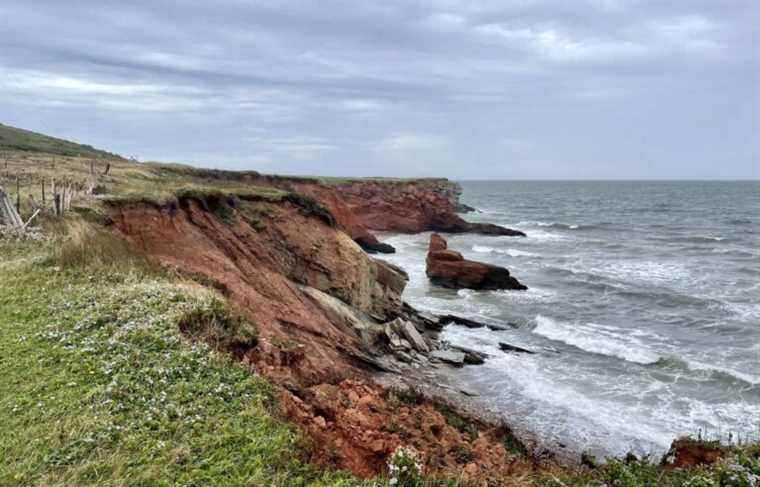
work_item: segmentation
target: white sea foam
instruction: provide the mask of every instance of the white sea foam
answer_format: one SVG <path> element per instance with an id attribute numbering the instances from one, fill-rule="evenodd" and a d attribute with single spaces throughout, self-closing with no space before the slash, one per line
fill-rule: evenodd
<path id="1" fill-rule="evenodd" d="M 521 221 L 516 224 L 516 226 L 541 227 L 545 227 L 563 229 L 569 229 L 574 230 L 580 228 L 580 225 L 576 224 L 570 224 L 555 222 L 531 221 Z"/>
<path id="2" fill-rule="evenodd" d="M 532 332 L 550 339 L 568 344 L 589 352 L 620 358 L 627 361 L 644 364 L 650 364 L 655 362 L 660 358 L 657 354 L 648 348 L 638 339 L 630 334 L 626 334 L 623 329 L 590 323 L 583 324 L 579 323 L 564 323 L 538 314 L 535 320 L 537 325 Z"/>
<path id="3" fill-rule="evenodd" d="M 516 391 L 521 395 L 543 403 L 539 408 L 531 407 L 527 422 L 538 430 L 542 437 L 550 437 L 561 422 L 567 430 L 561 439 L 573 438 L 589 446 L 600 447 L 599 442 L 608 443 L 604 448 L 609 449 L 612 454 L 623 454 L 630 445 L 623 446 L 619 441 L 613 440 L 613 435 L 619 439 L 624 437 L 637 438 L 658 445 L 660 449 L 665 449 L 674 436 L 667 428 L 679 417 L 670 413 L 663 420 L 650 421 L 654 411 L 641 403 L 633 404 L 622 404 L 589 395 L 589 390 L 570 380 L 560 380 L 568 373 L 572 376 L 573 372 L 563 367 L 561 372 L 550 367 L 538 356 L 523 356 L 496 353 L 482 367 L 490 371 L 484 376 L 506 376 L 520 388 Z M 619 384 L 619 388 L 628 388 L 627 384 Z M 506 383 L 501 386 L 501 391 L 510 385 Z M 511 395 L 503 396 L 503 400 L 508 400 Z M 567 363 L 570 369 L 575 368 Z"/>
<path id="4" fill-rule="evenodd" d="M 714 371 L 722 373 L 738 379 L 752 385 L 760 385 L 760 377 L 738 371 L 732 368 L 722 366 L 718 364 L 708 364 L 694 360 L 687 360 L 686 363 L 689 369 L 693 370 L 710 371 Z"/>
<path id="5" fill-rule="evenodd" d="M 503 249 L 499 249 L 481 245 L 472 245 L 472 251 L 480 253 L 495 253 L 508 255 L 512 257 L 524 257 L 537 256 L 537 254 L 529 252 L 511 248 Z"/>
<path id="6" fill-rule="evenodd" d="M 526 230 L 526 236 L 527 234 L 526 242 L 536 241 L 540 242 L 559 241 L 567 239 L 565 236 L 541 230 L 537 230 Z"/>
<path id="7" fill-rule="evenodd" d="M 726 308 L 728 309 L 740 319 L 744 321 L 756 320 L 760 319 L 760 304 L 756 303 L 725 303 Z"/>
<path id="8" fill-rule="evenodd" d="M 616 262 L 593 266 L 577 266 L 570 269 L 576 272 L 585 272 L 609 277 L 620 280 L 633 280 L 643 282 L 650 282 L 654 281 L 664 283 L 669 282 L 680 281 L 689 277 L 690 273 L 688 269 L 683 264 L 651 261 L 616 261 Z"/>

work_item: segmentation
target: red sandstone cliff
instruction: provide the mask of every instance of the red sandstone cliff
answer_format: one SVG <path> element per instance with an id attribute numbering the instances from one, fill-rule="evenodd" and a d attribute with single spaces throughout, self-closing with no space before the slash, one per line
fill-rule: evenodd
<path id="1" fill-rule="evenodd" d="M 333 217 L 300 196 L 276 201 L 228 197 L 209 201 L 192 196 L 164 206 L 136 203 L 111 205 L 109 214 L 117 231 L 151 257 L 182 272 L 202 276 L 214 282 L 259 331 L 260 338 L 256 347 L 237 351 L 239 359 L 280 386 L 281 403 L 288 417 L 314 439 L 317 463 L 350 470 L 364 477 L 382 472 L 391 453 L 400 445 L 414 445 L 423 455 L 430 471 L 466 472 L 472 476 L 532 468 L 525 459 L 509 454 L 503 446 L 504 430 L 473 421 L 476 430 L 462 431 L 452 426 L 433 404 L 423 399 L 400 405 L 396 396 L 373 381 L 373 367 L 382 366 L 382 358 L 369 356 L 368 343 L 382 337 L 383 323 L 407 312 L 400 299 L 407 279 L 403 271 L 368 256 L 348 235 L 336 228 Z"/>
<path id="2" fill-rule="evenodd" d="M 488 235 L 525 236 L 523 232 L 491 224 L 466 222 L 457 213 L 461 188 L 458 184 L 443 178 L 398 180 L 394 179 L 358 179 L 338 181 L 270 176 L 261 176 L 257 182 L 299 192 L 314 198 L 330 210 L 340 227 L 365 249 L 371 252 L 393 252 L 392 247 L 380 243 L 371 232 L 384 231 L 406 233 L 433 231 L 449 233 L 479 233 Z"/>

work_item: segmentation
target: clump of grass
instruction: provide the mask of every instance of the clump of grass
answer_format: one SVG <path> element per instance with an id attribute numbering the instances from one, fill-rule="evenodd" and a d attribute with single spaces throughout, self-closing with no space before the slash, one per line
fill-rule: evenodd
<path id="1" fill-rule="evenodd" d="M 411 405 L 417 405 L 422 404 L 425 400 L 424 394 L 419 389 L 410 386 L 410 387 L 403 389 L 401 388 L 390 390 L 390 401 L 400 403 Z"/>
<path id="2" fill-rule="evenodd" d="M 434 406 L 443 415 L 447 423 L 448 424 L 456 429 L 461 433 L 467 435 L 472 441 L 478 438 L 478 429 L 476 425 L 461 415 L 449 406 L 445 404 L 439 403 Z"/>
<path id="3" fill-rule="evenodd" d="M 527 456 L 529 452 L 525 445 L 514 433 L 508 426 L 504 425 L 498 433 L 502 443 L 508 452 L 522 456 Z"/>
<path id="4" fill-rule="evenodd" d="M 72 212 L 80 217 L 86 222 L 94 224 L 94 225 L 103 226 L 107 224 L 112 220 L 104 213 L 100 207 L 78 206 L 74 206 L 71 210 Z"/>
<path id="5" fill-rule="evenodd" d="M 241 315 L 232 311 L 227 304 L 218 299 L 214 299 L 202 306 L 195 307 L 183 316 L 179 322 L 179 327 L 182 332 L 197 339 L 200 339 L 210 344 L 217 349 L 242 353 L 255 347 L 258 343 L 258 330 L 256 326 L 250 323 Z"/>
<path id="6" fill-rule="evenodd" d="M 469 463 L 475 459 L 475 456 L 471 449 L 465 445 L 461 444 L 456 446 L 453 453 L 458 463 L 463 464 Z"/>
<path id="7" fill-rule="evenodd" d="M 121 267 L 132 270 L 137 269 L 149 273 L 158 272 L 159 266 L 152 262 L 139 252 L 127 241 L 109 230 L 89 223 L 79 218 L 69 218 L 64 223 L 63 233 L 48 260 L 49 263 L 65 268 L 98 267 L 102 268 L 113 267 Z"/>

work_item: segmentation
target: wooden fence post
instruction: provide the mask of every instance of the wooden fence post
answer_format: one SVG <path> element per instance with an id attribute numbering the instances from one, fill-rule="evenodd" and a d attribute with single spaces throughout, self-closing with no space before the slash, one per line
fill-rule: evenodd
<path id="1" fill-rule="evenodd" d="M 19 229 L 23 229 L 23 222 L 20 216 L 16 210 L 2 187 L 0 187 L 0 220 L 14 228 Z"/>

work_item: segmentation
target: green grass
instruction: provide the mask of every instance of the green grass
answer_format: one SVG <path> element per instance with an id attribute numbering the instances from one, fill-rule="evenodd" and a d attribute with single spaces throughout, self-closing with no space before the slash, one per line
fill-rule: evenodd
<path id="1" fill-rule="evenodd" d="M 37 152 L 42 152 L 64 156 L 76 156 L 102 158 L 118 158 L 117 155 L 96 149 L 89 145 L 80 144 L 9 126 L 0 124 L 0 150 L 13 150 Z"/>
<path id="2" fill-rule="evenodd" d="M 667 469 L 649 459 L 625 461 L 616 459 L 608 461 L 598 468 L 580 474 L 552 476 L 546 476 L 537 483 L 545 487 L 577 487 L 596 486 L 643 487 L 755 487 L 760 484 L 760 448 L 756 445 L 741 447 L 722 447 L 726 452 L 726 457 L 713 465 L 697 467 L 689 469 Z"/>
<path id="3" fill-rule="evenodd" d="M 62 252 L 52 243 L 0 241 L 0 396 L 0 485 L 355 485 L 357 481 L 342 473 L 320 472 L 306 463 L 308 448 L 294 428 L 277 419 L 275 394 L 269 384 L 215 349 L 213 337 L 252 343 L 253 335 L 234 314 L 229 314 L 215 292 L 164 274 L 159 269 L 126 260 L 108 262 L 99 258 L 83 260 L 74 251 Z M 181 323 L 198 325 L 189 332 L 205 338 L 196 342 L 179 332 Z"/>

